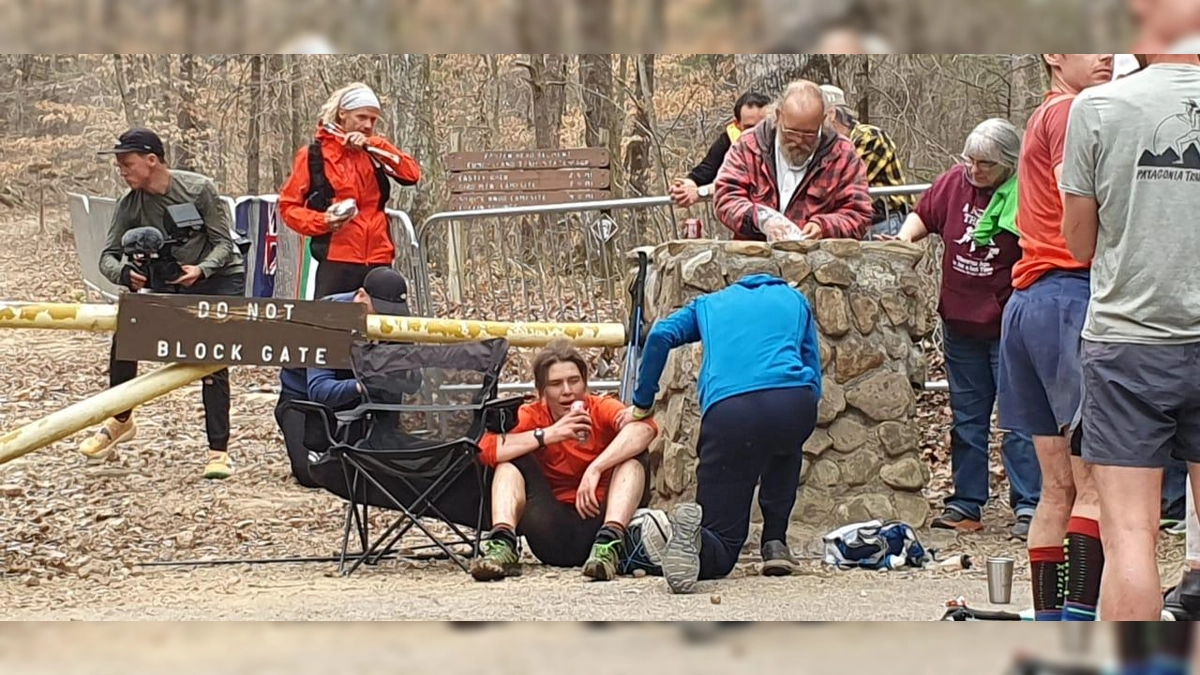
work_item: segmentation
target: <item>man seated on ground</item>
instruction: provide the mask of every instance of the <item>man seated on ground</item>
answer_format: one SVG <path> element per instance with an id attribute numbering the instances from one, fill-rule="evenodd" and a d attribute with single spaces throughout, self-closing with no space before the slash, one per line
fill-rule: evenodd
<path id="1" fill-rule="evenodd" d="M 828 127 L 824 94 L 814 82 L 801 80 L 789 84 L 775 105 L 773 113 L 740 138 L 727 155 L 714 184 L 714 205 L 719 220 L 734 233 L 734 239 L 763 241 L 780 237 L 772 228 L 790 229 L 789 225 L 778 218 L 761 221 L 758 207 L 766 207 L 780 213 L 809 239 L 832 238 L 862 239 L 870 226 L 873 210 L 868 191 L 865 166 L 850 140 Z"/>
<path id="2" fill-rule="evenodd" d="M 483 463 L 494 468 L 492 487 L 492 531 L 483 545 L 483 556 L 472 562 L 471 573 L 476 580 L 489 581 L 520 574 L 518 536 L 524 536 L 533 554 L 544 564 L 562 567 L 583 566 L 583 575 L 597 581 L 611 580 L 616 576 L 627 525 L 637 509 L 648 500 L 647 448 L 658 432 L 653 421 L 630 421 L 620 400 L 588 394 L 588 365 L 580 353 L 565 341 L 554 341 L 538 354 L 533 361 L 533 377 L 538 400 L 521 406 L 517 426 L 506 435 L 488 434 L 481 444 Z"/>
<path id="3" fill-rule="evenodd" d="M 318 487 L 309 474 L 310 451 L 304 446 L 305 424 L 303 413 L 284 407 L 291 400 L 307 400 L 323 404 L 335 412 L 352 409 L 362 402 L 362 390 L 352 371 L 316 368 L 282 368 L 280 374 L 281 388 L 280 397 L 275 410 L 275 418 L 283 435 L 293 475 L 304 487 Z M 366 305 L 368 314 L 381 314 L 399 316 L 409 316 L 406 283 L 402 275 L 389 267 L 379 267 L 367 273 L 361 287 L 356 291 L 326 296 L 323 300 L 338 302 L 354 302 Z M 419 381 L 413 389 L 419 388 Z"/>

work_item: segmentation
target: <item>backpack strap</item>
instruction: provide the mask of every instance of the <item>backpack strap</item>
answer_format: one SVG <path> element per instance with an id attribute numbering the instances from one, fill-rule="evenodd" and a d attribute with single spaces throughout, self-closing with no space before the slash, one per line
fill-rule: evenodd
<path id="1" fill-rule="evenodd" d="M 310 186 L 306 200 L 306 206 L 311 209 L 324 212 L 332 204 L 333 192 L 324 171 L 324 160 L 320 140 L 314 139 L 308 147 L 307 160 Z"/>

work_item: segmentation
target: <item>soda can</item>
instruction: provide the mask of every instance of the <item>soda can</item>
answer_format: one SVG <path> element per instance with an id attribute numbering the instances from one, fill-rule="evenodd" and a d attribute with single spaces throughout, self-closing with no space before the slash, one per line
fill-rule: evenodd
<path id="1" fill-rule="evenodd" d="M 571 411 L 586 411 L 586 405 L 584 401 L 580 400 L 575 400 L 570 407 Z M 577 440 L 580 442 L 586 442 L 589 437 L 589 433 L 585 431 L 577 433 Z"/>
<path id="2" fill-rule="evenodd" d="M 702 238 L 702 222 L 697 218 L 689 218 L 682 221 L 683 238 L 688 239 L 698 239 Z"/>

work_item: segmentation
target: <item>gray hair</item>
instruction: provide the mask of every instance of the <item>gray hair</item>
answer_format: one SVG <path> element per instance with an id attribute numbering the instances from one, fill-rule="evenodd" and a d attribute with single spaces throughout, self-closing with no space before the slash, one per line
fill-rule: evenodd
<path id="1" fill-rule="evenodd" d="M 1015 169 L 1018 163 L 1022 140 L 1021 132 L 1007 120 L 1000 118 L 991 118 L 980 123 L 968 136 L 964 144 L 964 155 L 973 156 L 977 159 L 991 159 L 1008 168 Z"/>

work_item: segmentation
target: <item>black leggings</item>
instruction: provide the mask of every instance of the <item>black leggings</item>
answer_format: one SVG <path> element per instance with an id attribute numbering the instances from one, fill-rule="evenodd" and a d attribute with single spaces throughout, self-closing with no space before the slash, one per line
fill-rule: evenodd
<path id="1" fill-rule="evenodd" d="M 605 522 L 604 515 L 607 505 L 607 498 L 600 506 L 600 516 L 584 520 L 579 516 L 574 505 L 561 502 L 555 497 L 536 459 L 531 455 L 525 455 L 511 462 L 522 474 L 525 483 L 526 505 L 516 532 L 525 537 L 532 553 L 545 565 L 560 567 L 580 567 L 586 562 L 598 532 Z M 640 506 L 645 507 L 650 500 L 648 473 Z M 637 458 L 645 467 L 648 462 L 648 453 L 643 453 Z"/>
<path id="2" fill-rule="evenodd" d="M 366 275 L 372 270 L 378 267 L 388 267 L 388 265 L 378 264 L 372 265 L 327 261 L 318 264 L 315 279 L 314 298 L 321 299 L 330 295 L 356 291 L 361 287 Z"/>
<path id="3" fill-rule="evenodd" d="M 762 541 L 787 540 L 787 531 L 799 484 L 803 445 L 816 426 L 818 396 L 809 387 L 757 391 L 733 397 L 714 404 L 702 418 L 698 445 L 697 490 L 696 500 L 703 510 L 699 579 L 724 578 L 734 567 L 749 532 L 750 513 L 755 486 L 759 484 L 759 503 L 763 512 L 764 526 Z"/>
<path id="4" fill-rule="evenodd" d="M 202 379 L 202 398 L 207 439 L 210 450 L 227 451 L 230 437 L 230 394 L 229 371 L 226 367 Z M 239 297 L 245 294 L 245 276 L 241 273 L 231 275 L 211 277 L 197 281 L 192 287 L 182 288 L 177 292 L 183 294 Z M 116 359 L 116 340 L 114 335 L 110 348 L 109 377 L 110 388 L 127 382 L 137 377 L 138 365 L 137 361 L 124 361 Z M 130 410 L 116 415 L 123 418 L 131 414 Z"/>

